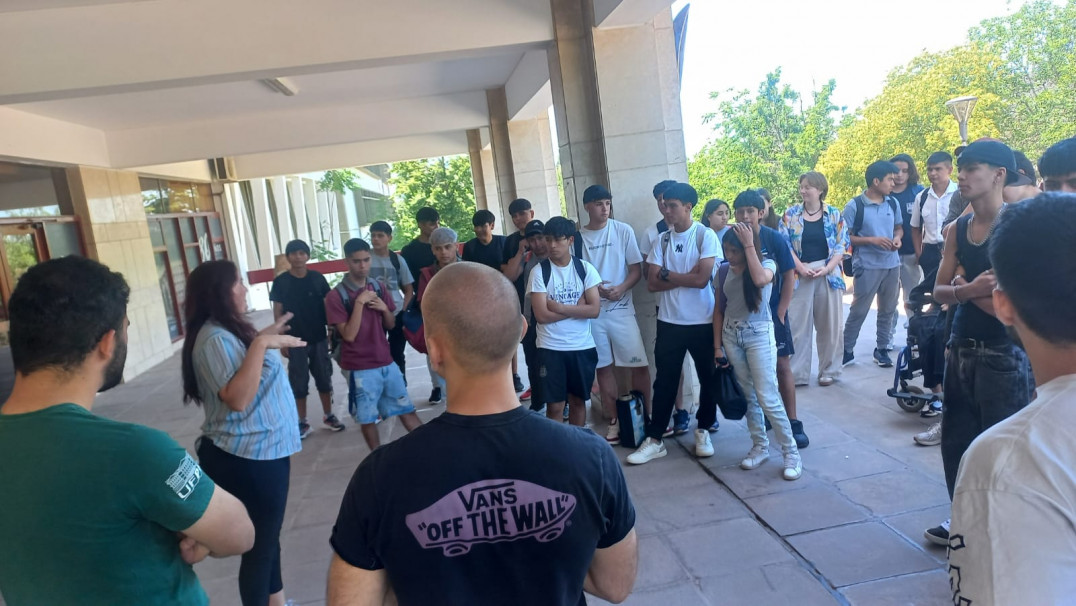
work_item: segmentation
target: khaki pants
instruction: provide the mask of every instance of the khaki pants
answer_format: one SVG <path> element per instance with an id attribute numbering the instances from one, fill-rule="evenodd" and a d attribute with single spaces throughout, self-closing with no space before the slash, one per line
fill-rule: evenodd
<path id="1" fill-rule="evenodd" d="M 842 291 L 830 287 L 826 275 L 818 278 L 800 278 L 789 308 L 789 319 L 793 333 L 792 340 L 796 347 L 790 362 L 796 385 L 808 385 L 812 361 L 811 332 L 815 329 L 819 361 L 818 376 L 839 377 L 842 368 L 843 342 L 843 318 Z M 806 265 L 811 269 L 825 267 L 825 261 L 816 261 Z"/>

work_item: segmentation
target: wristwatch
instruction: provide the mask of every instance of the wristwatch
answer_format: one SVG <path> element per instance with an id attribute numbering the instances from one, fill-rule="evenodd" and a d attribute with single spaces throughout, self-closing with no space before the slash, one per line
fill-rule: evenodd
<path id="1" fill-rule="evenodd" d="M 664 281 L 668 281 L 669 271 L 669 269 L 664 267 L 659 270 L 659 278 Z"/>

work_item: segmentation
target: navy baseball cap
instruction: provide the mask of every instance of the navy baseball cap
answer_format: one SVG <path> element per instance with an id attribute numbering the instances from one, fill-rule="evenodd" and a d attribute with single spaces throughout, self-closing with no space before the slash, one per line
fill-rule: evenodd
<path id="1" fill-rule="evenodd" d="M 976 163 L 982 163 L 1006 168 L 1006 186 L 1031 184 L 1031 180 L 1026 176 L 1019 173 L 1013 151 L 1005 144 L 995 139 L 979 139 L 968 145 L 960 154 L 958 158 L 958 166 Z"/>

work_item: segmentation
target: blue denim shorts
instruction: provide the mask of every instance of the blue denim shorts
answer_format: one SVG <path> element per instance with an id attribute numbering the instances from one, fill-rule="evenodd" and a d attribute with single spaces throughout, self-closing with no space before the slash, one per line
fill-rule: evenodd
<path id="1" fill-rule="evenodd" d="M 344 370 L 349 386 L 348 401 L 349 414 L 361 425 L 376 423 L 379 416 L 384 419 L 409 413 L 416 411 L 409 397 L 403 377 L 397 365 L 393 363 L 380 368 L 364 370 Z"/>

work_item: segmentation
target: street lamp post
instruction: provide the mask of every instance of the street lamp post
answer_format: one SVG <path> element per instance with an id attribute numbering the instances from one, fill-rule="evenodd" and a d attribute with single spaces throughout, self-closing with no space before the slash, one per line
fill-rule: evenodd
<path id="1" fill-rule="evenodd" d="M 944 104 L 957 121 L 962 144 L 967 145 L 968 141 L 967 125 L 973 109 L 978 99 L 974 96 L 965 96 L 952 99 Z"/>

